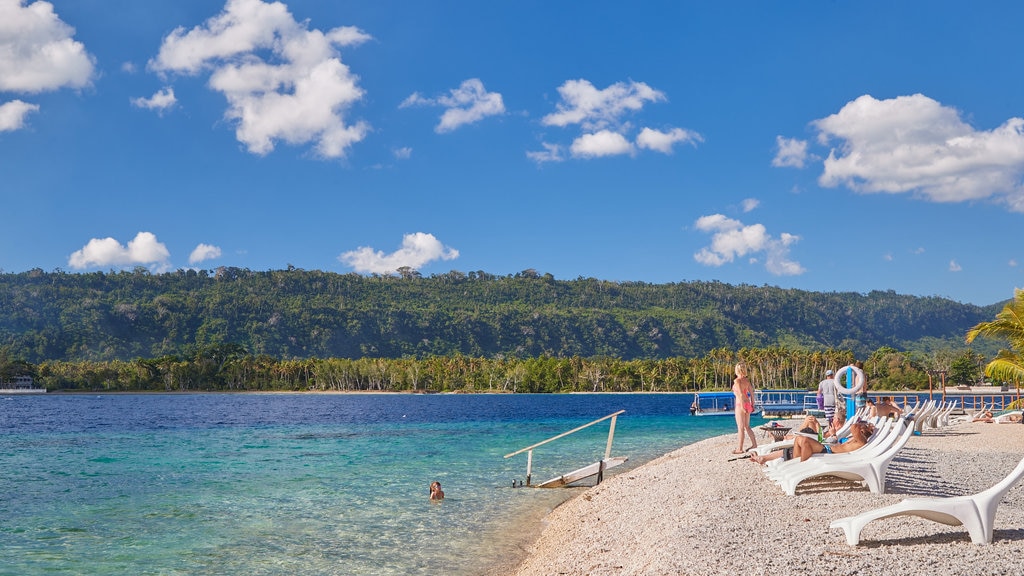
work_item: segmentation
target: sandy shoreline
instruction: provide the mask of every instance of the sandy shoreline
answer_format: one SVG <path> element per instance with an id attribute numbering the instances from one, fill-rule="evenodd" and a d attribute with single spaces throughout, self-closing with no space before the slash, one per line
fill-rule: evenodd
<path id="1" fill-rule="evenodd" d="M 642 575 L 716 575 L 749 574 L 773 575 L 1024 574 L 1024 482 L 1010 490 L 997 512 L 993 545 L 975 546 L 962 526 L 948 526 L 913 517 L 900 517 L 872 522 L 863 530 L 861 546 L 849 547 L 841 531 L 827 528 L 832 520 L 897 502 L 912 495 L 947 496 L 971 494 L 986 489 L 1006 476 L 1024 456 L 1024 425 L 963 422 L 913 437 L 888 469 L 886 494 L 873 494 L 855 484 L 835 479 L 807 482 L 790 498 L 749 460 L 730 461 L 735 435 L 716 437 L 687 446 L 632 470 L 626 471 L 560 505 L 545 518 L 543 530 L 527 550 L 528 556 L 510 572 L 520 576 L 617 574 Z"/>

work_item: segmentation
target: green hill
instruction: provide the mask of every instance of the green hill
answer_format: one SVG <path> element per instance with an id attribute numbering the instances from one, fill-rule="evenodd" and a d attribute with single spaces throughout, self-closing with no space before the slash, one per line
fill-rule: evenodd
<path id="1" fill-rule="evenodd" d="M 500 277 L 481 272 L 452 272 L 426 277 L 407 270 L 402 276 L 373 277 L 296 269 L 265 271 L 221 267 L 215 271 L 182 270 L 161 275 L 144 270 L 75 274 L 37 270 L 0 274 L 0 344 L 10 355 L 32 363 L 47 360 L 109 360 L 177 354 L 190 347 L 232 343 L 251 353 L 281 358 L 337 358 L 463 355 L 479 357 L 608 356 L 629 360 L 701 356 L 716 348 L 784 346 L 799 349 L 846 349 L 862 357 L 883 346 L 925 352 L 941 347 L 962 348 L 964 332 L 978 322 L 993 319 L 1003 303 L 980 307 L 940 298 L 899 295 L 892 291 L 863 294 L 844 292 L 820 293 L 766 286 L 730 285 L 717 282 L 685 282 L 662 284 L 605 281 L 587 278 L 565 281 L 531 271 Z"/>

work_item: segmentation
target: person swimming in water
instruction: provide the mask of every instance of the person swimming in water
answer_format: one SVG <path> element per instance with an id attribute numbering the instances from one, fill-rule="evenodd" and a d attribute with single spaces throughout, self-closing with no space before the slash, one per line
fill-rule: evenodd
<path id="1" fill-rule="evenodd" d="M 441 487 L 441 483 L 439 481 L 435 481 L 430 484 L 430 494 L 429 499 L 433 501 L 439 501 L 444 499 L 445 495 Z"/>

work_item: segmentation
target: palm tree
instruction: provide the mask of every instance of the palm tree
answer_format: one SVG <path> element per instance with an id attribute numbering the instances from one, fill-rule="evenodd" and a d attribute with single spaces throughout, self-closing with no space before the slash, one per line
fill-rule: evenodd
<path id="1" fill-rule="evenodd" d="M 994 359 L 988 363 L 985 369 L 986 374 L 995 379 L 1010 382 L 1018 382 L 1024 380 L 1024 289 L 1015 289 L 1014 299 L 1006 304 L 995 320 L 980 323 L 969 330 L 966 335 L 966 343 L 971 343 L 978 336 L 1008 340 L 1010 350 L 1001 349 Z"/>

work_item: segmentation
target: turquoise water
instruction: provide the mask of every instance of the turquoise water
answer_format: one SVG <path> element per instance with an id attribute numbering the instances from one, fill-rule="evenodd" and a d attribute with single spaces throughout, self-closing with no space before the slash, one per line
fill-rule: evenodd
<path id="1" fill-rule="evenodd" d="M 0 398 L 0 575 L 66 574 L 255 574 L 474 574 L 513 558 L 526 530 L 536 529 L 535 518 L 572 494 L 572 490 L 512 488 L 513 480 L 525 480 L 526 454 L 507 459 L 502 456 L 621 409 L 628 411 L 617 419 L 613 455 L 629 455 L 631 467 L 698 439 L 735 431 L 733 418 L 696 418 L 689 415 L 690 395 L 655 394 L 547 395 L 401 395 L 215 394 L 207 395 L 58 395 Z M 533 480 L 539 482 L 600 459 L 604 452 L 609 423 L 605 422 L 534 451 Z M 441 504 L 427 501 L 428 484 L 439 479 L 448 497 Z"/>

